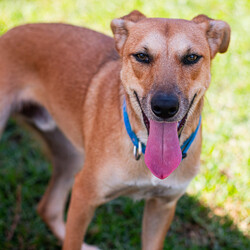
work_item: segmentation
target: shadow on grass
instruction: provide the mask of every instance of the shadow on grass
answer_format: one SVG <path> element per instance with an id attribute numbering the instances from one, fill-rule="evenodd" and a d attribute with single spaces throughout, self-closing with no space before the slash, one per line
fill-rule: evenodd
<path id="1" fill-rule="evenodd" d="M 44 191 L 48 181 L 51 171 L 49 164 L 39 152 L 39 148 L 30 137 L 28 133 L 20 129 L 11 121 L 6 130 L 0 143 L 0 243 L 0 249 L 60 249 L 59 243 L 45 225 L 36 213 L 36 206 Z M 193 196 L 184 195 L 180 200 L 178 204 L 174 221 L 166 238 L 164 249 L 250 249 L 250 240 L 235 226 L 230 218 L 226 216 L 224 217 L 216 216 L 209 208 L 204 206 Z M 97 245 L 102 249 L 140 249 L 140 244 L 141 224 L 143 209 L 143 202 L 134 202 L 127 198 L 121 198 L 99 208 L 90 227 L 86 238 L 88 243 Z"/>
<path id="2" fill-rule="evenodd" d="M 165 241 L 164 249 L 239 249 L 249 249 L 250 245 L 250 240 L 234 225 L 232 220 L 227 216 L 222 217 L 214 215 L 211 209 L 202 205 L 195 197 L 185 195 L 179 200 L 175 217 Z M 120 198 L 98 209 L 94 220 L 89 230 L 87 237 L 89 243 L 98 244 L 103 249 L 140 249 L 140 244 L 141 224 L 143 209 L 143 202 L 135 203 L 127 198 Z"/>

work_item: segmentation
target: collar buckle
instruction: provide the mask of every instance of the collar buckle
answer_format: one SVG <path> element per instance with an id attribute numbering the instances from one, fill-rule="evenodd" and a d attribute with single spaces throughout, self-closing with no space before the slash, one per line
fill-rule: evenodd
<path id="1" fill-rule="evenodd" d="M 142 154 L 142 144 L 139 140 L 138 142 L 138 146 L 137 148 L 134 144 L 134 151 L 133 149 L 134 156 L 137 161 L 139 160 Z"/>

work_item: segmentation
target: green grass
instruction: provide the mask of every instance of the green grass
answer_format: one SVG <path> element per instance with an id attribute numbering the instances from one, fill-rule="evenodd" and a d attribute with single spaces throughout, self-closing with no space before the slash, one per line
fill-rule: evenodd
<path id="1" fill-rule="evenodd" d="M 78 25 L 83 25 L 105 33 L 111 35 L 109 24 L 112 19 L 123 15 L 134 9 L 138 9 L 148 16 L 157 17 L 185 18 L 190 19 L 198 14 L 203 13 L 211 17 L 227 21 L 232 29 L 232 37 L 229 51 L 224 55 L 217 55 L 213 63 L 212 72 L 212 82 L 207 94 L 203 115 L 203 139 L 202 166 L 200 174 L 195 178 L 188 189 L 187 195 L 180 199 L 177 209 L 175 219 L 167 236 L 164 249 L 250 249 L 249 232 L 249 205 L 250 127 L 250 86 L 248 77 L 250 65 L 250 35 L 249 31 L 250 15 L 250 1 L 246 0 L 236 1 L 230 0 L 226 1 L 218 0 L 202 1 L 194 0 L 162 1 L 132 1 L 118 0 L 114 1 L 46 0 L 41 1 L 29 0 L 0 0 L 0 33 L 2 34 L 12 27 L 29 22 L 66 22 Z M 40 150 L 28 133 L 19 128 L 12 120 L 3 135 L 0 145 L 0 249 L 57 249 L 60 245 L 36 213 L 35 208 L 44 191 L 50 175 L 51 169 L 50 163 L 41 155 Z M 99 245 L 103 249 L 140 249 L 141 219 L 143 207 L 143 202 L 135 203 L 128 199 L 122 198 L 114 201 L 98 209 L 96 215 L 87 235 L 87 242 Z"/>

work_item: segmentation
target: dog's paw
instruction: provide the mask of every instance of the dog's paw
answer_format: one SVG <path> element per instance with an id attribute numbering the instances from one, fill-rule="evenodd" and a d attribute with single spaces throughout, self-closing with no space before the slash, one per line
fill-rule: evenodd
<path id="1" fill-rule="evenodd" d="M 99 250 L 101 249 L 96 246 L 90 245 L 89 245 L 85 243 L 84 243 L 81 248 L 81 250 Z"/>

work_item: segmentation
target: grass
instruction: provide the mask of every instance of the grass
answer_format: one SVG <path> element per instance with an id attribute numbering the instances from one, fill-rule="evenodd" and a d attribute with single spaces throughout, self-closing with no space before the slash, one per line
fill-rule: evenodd
<path id="1" fill-rule="evenodd" d="M 202 166 L 200 174 L 194 179 L 188 189 L 187 193 L 179 202 L 174 222 L 167 237 L 164 249 L 250 249 L 249 232 L 249 173 L 250 157 L 249 153 L 250 145 L 250 101 L 250 86 L 248 76 L 250 65 L 250 33 L 248 33 L 250 4 L 249 0 L 235 1 L 231 0 L 227 1 L 218 0 L 202 1 L 194 0 L 162 1 L 132 1 L 118 0 L 114 1 L 46 0 L 41 1 L 29 0 L 0 0 L 0 33 L 2 34 L 12 27 L 29 22 L 66 22 L 78 25 L 83 25 L 105 33 L 111 35 L 109 24 L 112 19 L 123 15 L 134 9 L 138 9 L 148 16 L 155 16 L 190 19 L 201 12 L 211 17 L 227 21 L 232 29 L 232 37 L 229 51 L 224 55 L 217 55 L 213 63 L 212 72 L 212 82 L 207 95 L 203 115 L 203 139 Z M 31 139 L 29 134 L 17 126 L 14 121 L 10 121 L 1 139 L 0 148 L 0 249 L 60 249 L 58 242 L 37 215 L 35 210 L 36 206 L 44 191 L 51 172 L 51 164 L 41 155 L 39 146 Z M 134 203 L 130 199 L 121 198 L 99 208 L 86 238 L 87 242 L 99 245 L 103 249 L 140 249 L 141 218 L 144 202 Z"/>

